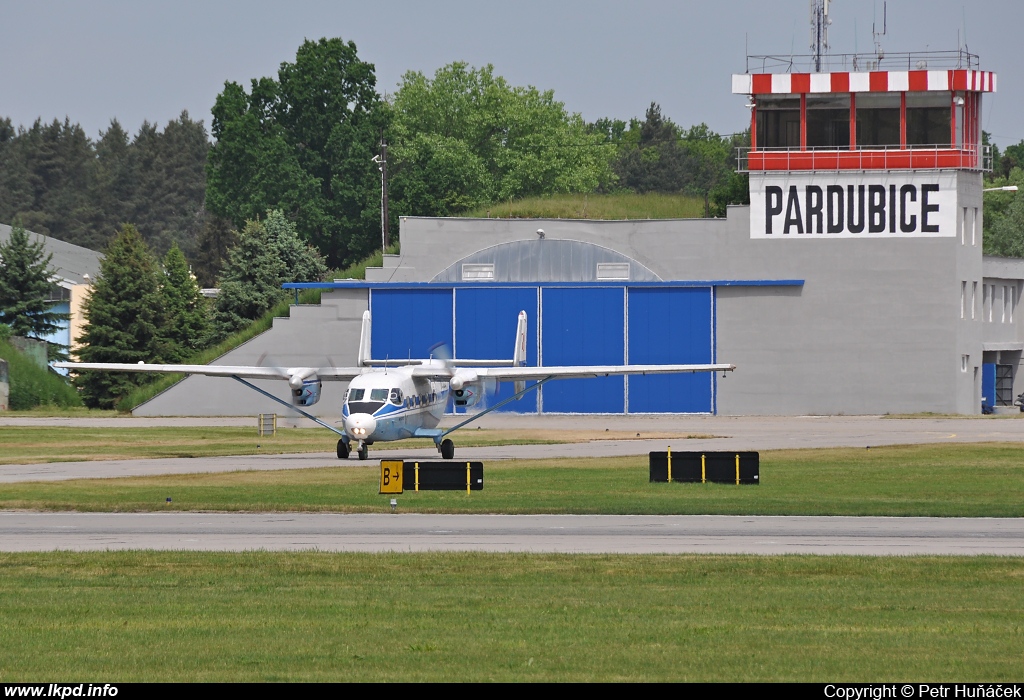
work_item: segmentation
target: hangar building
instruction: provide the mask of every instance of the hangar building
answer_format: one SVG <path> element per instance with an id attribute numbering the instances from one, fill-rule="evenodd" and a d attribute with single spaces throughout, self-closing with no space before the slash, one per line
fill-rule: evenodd
<path id="1" fill-rule="evenodd" d="M 529 316 L 528 364 L 734 363 L 732 374 L 586 379 L 553 382 L 508 407 L 514 411 L 554 413 L 865 414 L 931 412 L 972 414 L 986 405 L 1009 405 L 1024 383 L 1017 383 L 1024 340 L 1018 306 L 1024 282 L 1024 261 L 983 258 L 981 240 L 983 209 L 982 172 L 989 168 L 980 133 L 982 95 L 996 89 L 996 74 L 980 70 L 976 56 L 962 52 L 889 55 L 890 70 L 849 55 L 829 57 L 841 70 L 799 73 L 792 60 L 783 71 L 771 72 L 767 60 L 732 79 L 732 91 L 750 102 L 752 145 L 739 154 L 739 167 L 750 175 L 751 206 L 731 206 L 725 219 L 613 221 L 434 218 L 403 218 L 400 223 L 401 252 L 368 272 L 366 281 L 335 281 L 317 307 L 294 307 L 272 330 L 220 359 L 217 364 L 254 364 L 267 352 L 281 365 L 348 365 L 356 358 L 361 311 L 372 309 L 374 358 L 424 357 L 436 342 L 447 342 L 458 358 L 511 358 L 516 314 L 524 308 Z M 276 411 L 274 404 L 226 380 L 193 376 L 134 411 L 139 415 L 247 414 Z M 327 386 L 314 414 L 339 416 L 344 387 Z"/>

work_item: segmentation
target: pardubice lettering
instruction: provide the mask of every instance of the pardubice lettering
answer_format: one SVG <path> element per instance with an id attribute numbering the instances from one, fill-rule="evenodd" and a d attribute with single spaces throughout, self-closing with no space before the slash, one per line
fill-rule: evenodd
<path id="1" fill-rule="evenodd" d="M 935 197 L 940 191 L 939 183 L 884 185 L 879 184 L 837 185 L 790 185 L 787 190 L 779 186 L 769 185 L 764 188 L 765 234 L 876 234 L 938 234 L 940 229 L 937 220 L 941 208 Z"/>

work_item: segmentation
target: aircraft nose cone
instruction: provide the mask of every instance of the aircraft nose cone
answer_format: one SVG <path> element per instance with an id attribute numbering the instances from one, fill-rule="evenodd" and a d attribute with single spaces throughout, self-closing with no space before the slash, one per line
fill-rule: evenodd
<path id="1" fill-rule="evenodd" d="M 369 414 L 361 413 L 353 414 L 346 418 L 345 423 L 345 429 L 349 436 L 357 440 L 364 440 L 370 437 L 374 433 L 376 426 L 376 421 L 374 417 Z"/>

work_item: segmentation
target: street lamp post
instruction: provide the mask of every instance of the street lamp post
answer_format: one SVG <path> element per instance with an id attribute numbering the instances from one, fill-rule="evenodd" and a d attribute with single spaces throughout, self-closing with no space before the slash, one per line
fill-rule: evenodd
<path id="1" fill-rule="evenodd" d="M 382 241 L 382 253 L 386 252 L 389 242 L 388 219 L 387 167 L 387 144 L 383 137 L 380 144 L 381 150 L 381 154 L 373 156 L 372 161 L 377 164 L 378 169 L 381 173 L 381 219 Z"/>

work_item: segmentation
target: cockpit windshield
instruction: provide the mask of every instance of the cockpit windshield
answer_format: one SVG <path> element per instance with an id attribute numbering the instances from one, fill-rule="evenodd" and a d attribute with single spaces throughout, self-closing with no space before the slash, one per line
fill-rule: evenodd
<path id="1" fill-rule="evenodd" d="M 366 388 L 350 388 L 348 393 L 347 400 L 349 415 L 359 413 L 374 414 L 384 405 L 388 398 L 390 391 L 389 389 L 370 389 L 368 398 Z"/>

